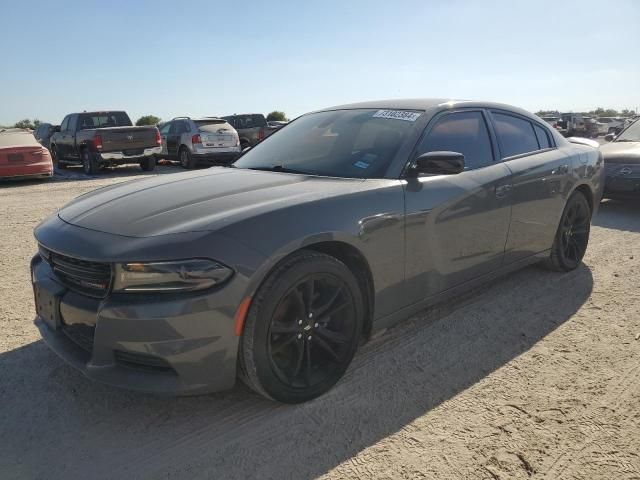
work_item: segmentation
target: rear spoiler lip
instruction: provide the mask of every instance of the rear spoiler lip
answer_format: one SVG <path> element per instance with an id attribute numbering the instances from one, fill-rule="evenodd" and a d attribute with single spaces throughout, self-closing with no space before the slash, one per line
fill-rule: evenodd
<path id="1" fill-rule="evenodd" d="M 591 139 L 580 137 L 568 137 L 567 139 L 570 143 L 584 145 L 589 146 L 597 149 L 601 146 L 598 142 Z"/>

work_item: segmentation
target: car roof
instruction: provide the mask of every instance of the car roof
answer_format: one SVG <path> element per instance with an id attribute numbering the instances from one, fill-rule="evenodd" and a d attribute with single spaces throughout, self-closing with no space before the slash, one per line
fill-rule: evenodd
<path id="1" fill-rule="evenodd" d="M 407 99 L 392 99 L 371 101 L 340 105 L 328 108 L 317 110 L 316 112 L 337 110 L 358 109 L 379 109 L 402 110 L 415 110 L 422 111 L 451 109 L 465 107 L 487 108 L 492 109 L 507 110 L 525 116 L 536 119 L 537 117 L 530 112 L 514 106 L 501 103 L 481 101 L 439 98 L 411 98 Z"/>
<path id="2" fill-rule="evenodd" d="M 82 114 L 91 115 L 111 113 L 127 113 L 123 110 L 102 110 L 98 111 L 91 111 L 77 112 L 69 114 L 70 115 L 84 115 Z"/>

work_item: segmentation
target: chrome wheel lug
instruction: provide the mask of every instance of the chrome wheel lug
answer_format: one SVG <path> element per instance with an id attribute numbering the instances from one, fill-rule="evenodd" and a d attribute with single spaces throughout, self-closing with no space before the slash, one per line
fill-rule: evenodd
<path id="1" fill-rule="evenodd" d="M 308 336 L 307 340 L 310 340 L 308 341 L 312 340 L 312 336 L 310 336 L 312 335 Z"/>
<path id="2" fill-rule="evenodd" d="M 302 339 L 302 334 L 298 334 L 297 337 L 298 339 Z"/>
<path id="3" fill-rule="evenodd" d="M 308 316 L 308 318 L 313 318 L 313 313 L 309 313 Z"/>
<path id="4" fill-rule="evenodd" d="M 302 320 L 298 320 L 298 325 L 302 325 L 303 321 Z"/>
<path id="5" fill-rule="evenodd" d="M 319 324 L 317 323 L 315 323 L 314 326 L 314 328 L 318 328 Z"/>

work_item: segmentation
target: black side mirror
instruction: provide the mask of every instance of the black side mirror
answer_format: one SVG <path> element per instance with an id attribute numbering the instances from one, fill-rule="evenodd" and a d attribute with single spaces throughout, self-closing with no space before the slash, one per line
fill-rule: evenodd
<path id="1" fill-rule="evenodd" d="M 417 157 L 410 169 L 415 175 L 422 174 L 430 174 L 449 175 L 461 173 L 465 167 L 464 155 L 462 153 L 449 151 L 436 151 L 424 153 Z"/>
<path id="2" fill-rule="evenodd" d="M 614 140 L 615 138 L 615 134 L 611 133 L 606 135 L 605 134 L 604 139 L 605 141 L 610 142 Z"/>

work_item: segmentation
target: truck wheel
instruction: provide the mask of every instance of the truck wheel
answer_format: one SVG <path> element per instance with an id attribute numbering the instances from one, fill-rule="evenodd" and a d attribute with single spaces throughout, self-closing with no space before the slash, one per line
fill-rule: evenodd
<path id="1" fill-rule="evenodd" d="M 185 147 L 181 147 L 179 154 L 179 160 L 182 167 L 186 169 L 191 169 L 195 168 L 196 164 L 195 160 L 188 149 Z"/>
<path id="2" fill-rule="evenodd" d="M 156 161 L 155 157 L 149 157 L 142 160 L 141 161 L 140 165 L 142 170 L 145 171 L 152 171 L 155 169 L 156 165 Z"/>
<path id="3" fill-rule="evenodd" d="M 86 148 L 82 150 L 81 155 L 84 173 L 88 175 L 94 175 L 98 173 L 99 169 L 99 164 L 96 159 L 94 154 L 93 154 Z"/>
<path id="4" fill-rule="evenodd" d="M 52 159 L 54 166 L 58 169 L 66 169 L 67 167 L 66 163 L 61 163 L 59 154 L 58 153 L 56 145 L 52 145 L 50 149 L 50 151 Z"/>

